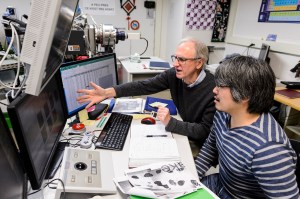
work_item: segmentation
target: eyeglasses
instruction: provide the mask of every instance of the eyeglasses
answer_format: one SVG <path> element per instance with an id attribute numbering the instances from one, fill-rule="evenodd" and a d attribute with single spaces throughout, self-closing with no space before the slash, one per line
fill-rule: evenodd
<path id="1" fill-rule="evenodd" d="M 194 61 L 202 58 L 189 58 L 179 57 L 175 55 L 171 55 L 172 62 L 175 62 L 177 60 L 179 64 L 184 64 L 187 62 L 185 61 L 191 60 L 189 61 Z"/>
<path id="2" fill-rule="evenodd" d="M 215 83 L 217 88 L 222 88 L 229 87 L 229 86 L 223 83 L 219 83 L 217 82 Z"/>

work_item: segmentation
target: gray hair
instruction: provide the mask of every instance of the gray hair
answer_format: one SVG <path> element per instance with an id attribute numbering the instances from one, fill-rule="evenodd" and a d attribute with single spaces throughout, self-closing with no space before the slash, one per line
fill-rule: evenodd
<path id="1" fill-rule="evenodd" d="M 191 42 L 195 44 L 196 59 L 197 58 L 202 58 L 204 63 L 203 66 L 205 66 L 208 59 L 208 53 L 209 55 L 208 47 L 202 42 L 195 38 L 191 37 L 187 37 L 183 39 L 179 42 L 178 46 L 179 45 L 183 43 L 190 42 Z"/>
<path id="2" fill-rule="evenodd" d="M 239 102 L 248 98 L 249 102 L 248 113 L 260 113 L 268 112 L 273 105 L 274 96 L 276 83 L 275 79 L 275 75 L 273 71 L 269 65 L 265 62 L 249 56 L 236 56 L 221 63 L 217 69 L 215 75 L 215 80 L 217 85 L 227 86 L 230 88 L 234 101 Z"/>

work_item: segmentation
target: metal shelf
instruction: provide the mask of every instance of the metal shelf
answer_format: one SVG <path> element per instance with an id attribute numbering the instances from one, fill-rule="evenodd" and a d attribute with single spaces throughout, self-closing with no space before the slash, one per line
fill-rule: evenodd
<path id="1" fill-rule="evenodd" d="M 17 62 L 18 64 L 17 60 L 9 59 L 8 60 L 4 60 L 1 67 L 0 66 L 0 71 L 9 70 L 17 68 Z"/>
<path id="2" fill-rule="evenodd" d="M 300 125 L 297 125 L 293 126 L 286 126 L 285 128 L 296 134 L 300 136 Z"/>

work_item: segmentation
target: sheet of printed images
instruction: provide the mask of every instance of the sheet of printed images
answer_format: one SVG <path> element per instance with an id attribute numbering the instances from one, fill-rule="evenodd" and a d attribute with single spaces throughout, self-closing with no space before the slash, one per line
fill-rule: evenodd
<path id="1" fill-rule="evenodd" d="M 199 182 L 198 178 L 192 175 L 190 171 L 185 166 L 181 161 L 174 161 L 170 162 L 162 162 L 148 165 L 132 169 L 125 171 L 125 176 L 119 178 L 115 178 L 114 181 L 119 189 L 125 194 L 131 195 L 135 195 L 144 197 L 164 199 L 171 198 L 176 198 L 190 193 L 196 191 L 202 187 Z"/>

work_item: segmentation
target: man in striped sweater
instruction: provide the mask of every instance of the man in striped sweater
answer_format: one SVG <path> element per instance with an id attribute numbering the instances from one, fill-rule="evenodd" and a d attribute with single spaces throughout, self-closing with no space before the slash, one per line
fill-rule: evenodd
<path id="1" fill-rule="evenodd" d="M 217 111 L 214 117 L 213 126 L 209 135 L 195 161 L 199 177 L 203 183 L 221 198 L 299 198 L 299 191 L 297 185 L 295 173 L 296 163 L 296 155 L 290 144 L 288 137 L 276 121 L 269 112 L 272 105 L 275 89 L 275 76 L 269 65 L 262 61 L 251 57 L 243 56 L 238 56 L 222 62 L 216 71 L 215 76 L 216 86 L 213 91 L 215 96 L 215 104 Z M 220 170 L 218 174 L 214 174 L 204 177 L 205 173 L 216 159 L 218 159 Z"/>

